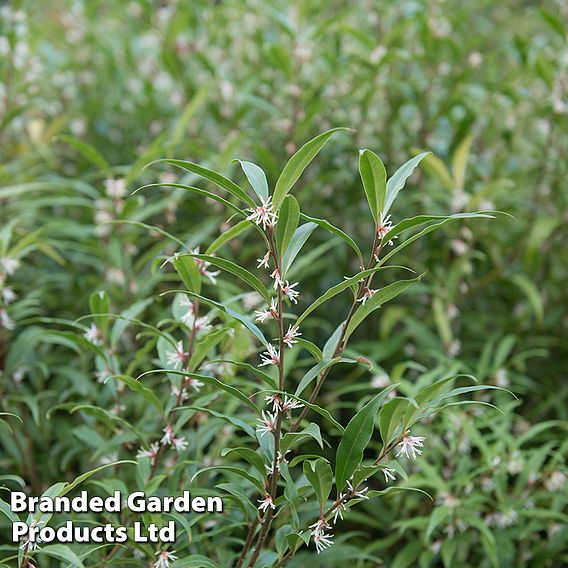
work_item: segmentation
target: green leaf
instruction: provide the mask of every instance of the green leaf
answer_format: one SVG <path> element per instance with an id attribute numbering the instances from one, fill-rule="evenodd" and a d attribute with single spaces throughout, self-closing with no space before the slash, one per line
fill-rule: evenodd
<path id="1" fill-rule="evenodd" d="M 414 408 L 408 400 L 403 398 L 397 397 L 387 402 L 381 409 L 379 413 L 379 428 L 382 440 L 385 447 L 389 445 L 392 437 L 395 432 L 397 427 L 401 424 L 402 418 L 406 413 L 409 407 Z"/>
<path id="2" fill-rule="evenodd" d="M 165 415 L 163 406 L 159 399 L 156 397 L 152 390 L 146 387 L 131 376 L 123 375 L 111 375 L 110 378 L 118 380 L 128 386 L 133 391 L 137 392 L 142 395 L 143 398 L 158 410 L 160 414 Z"/>
<path id="3" fill-rule="evenodd" d="M 234 454 L 242 458 L 254 467 L 260 473 L 264 476 L 266 476 L 266 472 L 265 463 L 261 455 L 257 452 L 249 448 L 241 447 L 235 448 L 226 448 L 222 450 L 221 455 L 223 457 Z"/>
<path id="4" fill-rule="evenodd" d="M 177 159 L 159 159 L 152 162 L 148 166 L 154 163 L 163 162 L 175 166 L 200 176 L 210 181 L 239 199 L 251 207 L 256 207 L 255 203 L 247 193 L 235 183 L 217 172 L 191 162 Z"/>
<path id="5" fill-rule="evenodd" d="M 261 494 L 265 494 L 265 489 L 262 481 L 250 474 L 246 471 L 240 467 L 223 465 L 216 466 L 212 466 L 204 468 L 195 473 L 190 479 L 190 483 L 193 483 L 196 478 L 201 475 L 208 472 L 213 471 L 221 471 L 235 474 L 250 482 L 252 484 L 258 489 Z"/>
<path id="6" fill-rule="evenodd" d="M 331 492 L 333 481 L 333 472 L 328 462 L 324 458 L 320 458 L 314 461 L 304 461 L 303 466 L 303 471 L 305 476 L 314 489 L 320 505 L 320 511 L 322 511 L 326 503 Z"/>
<path id="7" fill-rule="evenodd" d="M 98 291 L 91 294 L 89 301 L 91 314 L 103 314 L 110 313 L 110 299 L 106 291 Z M 108 324 L 108 318 L 102 315 L 94 315 L 93 320 L 102 333 L 106 335 Z"/>
<path id="8" fill-rule="evenodd" d="M 383 210 L 385 209 L 386 189 L 386 171 L 382 162 L 378 156 L 368 149 L 360 150 L 359 157 L 359 170 L 367 200 L 374 220 L 377 226 L 380 224 L 383 218 Z"/>
<path id="9" fill-rule="evenodd" d="M 266 201 L 268 197 L 269 191 L 267 180 L 265 173 L 259 166 L 251 162 L 237 159 L 236 161 L 240 164 L 251 186 L 255 192 L 262 200 Z"/>
<path id="10" fill-rule="evenodd" d="M 101 153 L 93 146 L 73 136 L 63 134 L 59 134 L 57 138 L 76 149 L 83 157 L 100 170 L 104 171 L 107 175 L 111 175 L 111 169 L 107 161 Z"/>
<path id="11" fill-rule="evenodd" d="M 330 288 L 321 296 L 312 303 L 298 318 L 295 325 L 299 326 L 304 319 L 319 306 L 343 291 L 358 283 L 368 276 L 384 268 L 390 268 L 388 267 L 375 267 L 370 269 L 362 271 L 349 278 L 347 278 L 338 284 Z"/>
<path id="12" fill-rule="evenodd" d="M 255 431 L 252 427 L 242 420 L 224 414 L 208 408 L 190 405 L 187 406 L 177 407 L 176 410 L 193 410 L 206 413 L 211 415 L 237 427 L 241 429 L 253 438 L 256 438 Z"/>
<path id="13" fill-rule="evenodd" d="M 353 332 L 363 321 L 367 316 L 387 302 L 393 299 L 413 284 L 420 280 L 421 276 L 414 279 L 399 281 L 384 287 L 379 290 L 361 306 L 356 310 L 347 327 L 345 337 L 348 338 Z"/>
<path id="14" fill-rule="evenodd" d="M 465 190 L 465 177 L 472 139 L 472 135 L 467 135 L 460 143 L 453 154 L 452 161 L 452 171 L 455 190 Z"/>
<path id="15" fill-rule="evenodd" d="M 284 255 L 293 236 L 298 226 L 300 215 L 300 209 L 297 201 L 293 196 L 289 195 L 285 197 L 285 198 L 281 206 L 278 216 L 275 233 L 277 249 L 280 255 Z"/>
<path id="16" fill-rule="evenodd" d="M 421 161 L 431 153 L 429 152 L 422 152 L 408 161 L 399 168 L 387 182 L 386 187 L 386 196 L 385 205 L 383 213 L 383 221 L 399 193 L 404 187 L 407 180 Z"/>
<path id="17" fill-rule="evenodd" d="M 290 241 L 290 243 L 283 257 L 282 266 L 282 277 L 284 277 L 303 246 L 317 225 L 314 223 L 309 222 L 302 225 L 296 229 Z"/>
<path id="18" fill-rule="evenodd" d="M 242 233 L 254 227 L 254 223 L 245 219 L 241 221 L 232 227 L 228 230 L 224 232 L 212 242 L 206 250 L 204 254 L 211 255 L 214 253 L 225 244 Z"/>
<path id="19" fill-rule="evenodd" d="M 173 260 L 174 268 L 189 291 L 197 294 L 201 294 L 201 274 L 194 260 L 186 255 L 176 255 Z"/>
<path id="20" fill-rule="evenodd" d="M 220 568 L 218 564 L 212 560 L 202 555 L 193 554 L 189 556 L 175 561 L 170 565 L 170 568 Z"/>
<path id="21" fill-rule="evenodd" d="M 42 547 L 37 553 L 41 555 L 42 554 L 53 557 L 68 563 L 68 566 L 72 566 L 74 568 L 84 568 L 84 565 L 81 560 L 68 546 L 61 544 L 54 544 L 52 545 Z"/>
<path id="22" fill-rule="evenodd" d="M 324 146 L 330 137 L 337 132 L 343 130 L 350 130 L 345 128 L 334 128 L 317 136 L 299 149 L 290 159 L 281 173 L 276 183 L 273 198 L 274 209 L 278 210 L 285 197 L 306 168 Z"/>
<path id="23" fill-rule="evenodd" d="M 375 421 L 375 417 L 381 405 L 384 401 L 389 392 L 396 388 L 397 384 L 393 384 L 386 388 L 374 397 L 351 419 L 344 432 L 336 454 L 336 483 L 338 495 L 343 490 L 347 482 L 359 466 L 363 457 L 363 453 L 371 438 L 374 430 Z"/>
<path id="24" fill-rule="evenodd" d="M 226 259 L 210 255 L 202 254 L 187 253 L 179 256 L 189 256 L 200 259 L 220 268 L 223 270 L 235 275 L 261 295 L 267 302 L 270 302 L 270 295 L 262 282 L 253 274 L 246 269 L 233 262 Z"/>
<path id="25" fill-rule="evenodd" d="M 313 217 L 307 215 L 303 213 L 299 213 L 301 218 L 306 221 L 312 222 L 334 234 L 338 236 L 348 244 L 357 254 L 360 265 L 364 265 L 362 254 L 360 249 L 354 240 L 342 230 L 336 227 L 326 220 Z"/>
<path id="26" fill-rule="evenodd" d="M 223 328 L 210 332 L 196 343 L 195 349 L 190 359 L 188 369 L 191 372 L 195 371 L 199 366 L 211 349 L 220 343 L 230 331 L 235 331 L 231 328 Z"/>

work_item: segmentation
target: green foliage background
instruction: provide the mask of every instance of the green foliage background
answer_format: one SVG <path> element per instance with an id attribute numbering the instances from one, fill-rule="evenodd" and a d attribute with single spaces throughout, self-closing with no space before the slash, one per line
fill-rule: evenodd
<path id="1" fill-rule="evenodd" d="M 413 215 L 493 209 L 509 212 L 515 218 L 451 224 L 414 245 L 396 261 L 426 275 L 421 283 L 357 332 L 352 350 L 371 359 L 373 371 L 346 369 L 335 373 L 322 401 L 345 424 L 349 419 L 362 386 L 388 378 L 409 395 L 418 376 L 454 371 L 474 374 L 481 383 L 509 387 L 518 398 L 491 396 L 504 414 L 474 407 L 443 415 L 427 426 L 428 447 L 411 476 L 412 484 L 434 495 L 435 504 L 406 492 L 351 512 L 332 555 L 317 556 L 305 548 L 290 565 L 338 566 L 348 558 L 359 566 L 561 566 L 568 563 L 566 497 L 567 356 L 568 86 L 568 7 L 564 2 L 472 1 L 255 1 L 129 2 L 56 0 L 49 2 L 15 2 L 0 9 L 0 257 L 17 259 L 22 267 L 3 281 L 19 298 L 0 307 L 14 324 L 0 327 L 0 411 L 19 415 L 0 419 L 0 482 L 13 489 L 22 479 L 34 494 L 114 459 L 134 459 L 136 446 L 115 423 L 75 409 L 81 403 L 107 409 L 124 402 L 128 421 L 143 426 L 144 401 L 135 393 L 121 394 L 96 382 L 94 352 L 70 323 L 88 313 L 91 293 L 106 290 L 113 312 L 153 323 L 170 317 L 170 300 L 158 294 L 178 285 L 177 275 L 158 266 L 178 245 L 140 224 L 156 226 L 191 246 L 206 246 L 228 227 L 226 213 L 215 204 L 167 187 L 142 191 L 132 197 L 115 199 L 104 192 L 106 178 L 125 178 L 128 194 L 143 184 L 176 180 L 161 166 L 142 167 L 155 158 L 174 157 L 207 165 L 238 181 L 245 180 L 232 158 L 252 159 L 266 170 L 271 188 L 288 157 L 307 140 L 330 127 L 347 126 L 355 130 L 331 140 L 294 189 L 304 213 L 331 220 L 361 243 L 370 243 L 373 230 L 357 170 L 357 148 L 370 148 L 382 157 L 390 174 L 412 155 L 427 149 L 435 152 L 414 175 L 397 204 L 394 221 Z M 359 267 L 348 248 L 316 231 L 298 271 L 307 303 Z M 136 328 L 124 326 L 116 332 L 116 356 L 122 373 L 147 371 L 155 360 L 154 346 L 139 340 Z M 323 343 L 348 307 L 341 299 L 309 332 L 316 343 Z M 194 461 L 218 454 L 224 440 L 208 445 L 222 429 L 205 428 Z M 251 237 L 229 250 L 247 266 L 262 252 Z M 135 477 L 132 466 L 122 466 L 105 478 L 107 484 L 128 483 Z M 221 566 L 229 558 L 196 538 L 192 551 L 217 557 Z M 184 182 L 208 188 L 197 177 L 187 176 Z M 221 283 L 221 294 L 235 293 L 230 283 Z M 84 562 L 98 562 L 105 554 L 96 552 Z M 123 567 L 126 557 L 106 559 Z M 245 355 L 248 344 L 232 347 Z"/>

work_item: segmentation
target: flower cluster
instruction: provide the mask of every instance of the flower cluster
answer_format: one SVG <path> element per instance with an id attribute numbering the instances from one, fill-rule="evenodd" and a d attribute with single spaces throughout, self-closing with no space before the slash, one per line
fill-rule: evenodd
<path id="1" fill-rule="evenodd" d="M 271 195 L 265 199 L 261 198 L 261 205 L 255 208 L 250 208 L 246 210 L 251 213 L 246 219 L 254 222 L 265 230 L 270 227 L 274 227 L 277 219 L 277 215 L 273 210 L 273 205 L 271 202 Z"/>
<path id="2" fill-rule="evenodd" d="M 180 452 L 186 449 L 188 445 L 187 440 L 182 436 L 179 437 L 175 435 L 171 426 L 168 425 L 163 429 L 164 435 L 159 442 L 163 445 L 170 445 L 175 448 L 176 451 Z"/>

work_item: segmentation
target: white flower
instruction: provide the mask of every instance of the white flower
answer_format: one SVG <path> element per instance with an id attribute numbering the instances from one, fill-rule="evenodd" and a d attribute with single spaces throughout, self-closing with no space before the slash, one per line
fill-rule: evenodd
<path id="1" fill-rule="evenodd" d="M 325 518 L 322 515 L 316 522 L 311 525 L 309 525 L 309 528 L 313 530 L 311 532 L 312 536 L 318 534 L 323 534 L 330 526 L 327 522 Z"/>
<path id="2" fill-rule="evenodd" d="M 386 484 L 387 483 L 391 480 L 395 482 L 396 478 L 394 474 L 395 470 L 388 468 L 384 467 L 382 471 L 384 475 L 385 479 Z"/>
<path id="3" fill-rule="evenodd" d="M 169 552 L 165 550 L 159 550 L 155 553 L 158 557 L 158 560 L 153 564 L 154 568 L 169 568 L 171 562 L 175 561 L 178 557 L 174 555 L 175 551 Z"/>
<path id="4" fill-rule="evenodd" d="M 273 286 L 275 290 L 282 285 L 283 281 L 282 283 L 280 272 L 277 268 L 271 273 L 270 277 L 274 279 L 274 284 Z"/>
<path id="5" fill-rule="evenodd" d="M 459 256 L 466 254 L 469 248 L 466 242 L 460 239 L 455 239 L 451 241 L 451 247 L 455 254 Z"/>
<path id="6" fill-rule="evenodd" d="M 276 412 L 279 408 L 280 410 L 281 402 L 281 398 L 279 394 L 275 393 L 276 394 L 265 395 L 265 399 L 268 403 L 273 405 L 272 406 L 273 412 Z"/>
<path id="7" fill-rule="evenodd" d="M 183 343 L 180 339 L 176 344 L 175 350 L 167 351 L 166 354 L 167 364 L 174 369 L 181 369 L 185 365 L 188 355 L 188 353 L 184 351 L 183 347 Z"/>
<path id="8" fill-rule="evenodd" d="M 281 281 L 281 287 L 282 291 L 294 304 L 298 303 L 297 299 L 299 295 L 299 291 L 295 290 L 294 291 L 294 287 L 298 285 L 298 281 L 293 284 L 289 284 L 288 279 L 284 285 Z"/>
<path id="9" fill-rule="evenodd" d="M 12 289 L 8 287 L 4 287 L 3 289 L 2 287 L 2 296 L 3 300 L 6 304 L 10 304 L 11 303 L 17 299 L 17 295 L 14 293 Z"/>
<path id="10" fill-rule="evenodd" d="M 312 537 L 318 554 L 322 551 L 332 546 L 333 544 L 333 534 L 326 534 L 322 532 L 318 532 L 317 534 L 312 533 Z"/>
<path id="11" fill-rule="evenodd" d="M 302 334 L 300 333 L 298 328 L 291 325 L 290 325 L 287 332 L 286 333 L 283 338 L 283 341 L 286 345 L 287 346 L 291 348 L 293 345 L 297 343 L 298 342 L 294 339 L 297 337 L 301 336 Z"/>
<path id="12" fill-rule="evenodd" d="M 377 237 L 382 240 L 393 228 L 392 222 L 390 220 L 391 215 L 388 215 L 381 223 L 377 229 Z M 393 246 L 393 241 L 392 239 L 388 241 L 389 245 Z M 398 236 L 395 236 L 394 239 L 398 238 Z M 375 255 L 375 259 L 378 260 Z"/>
<path id="13" fill-rule="evenodd" d="M 154 466 L 160 447 L 158 442 L 155 442 L 150 445 L 148 449 L 140 448 L 136 455 L 137 458 L 142 458 L 146 457 L 150 458 L 152 466 L 153 464 Z"/>
<path id="14" fill-rule="evenodd" d="M 390 385 L 390 377 L 385 373 L 381 373 L 373 376 L 370 382 L 371 387 L 379 389 L 383 389 Z"/>
<path id="15" fill-rule="evenodd" d="M 415 460 L 417 455 L 421 455 L 422 451 L 417 448 L 423 447 L 423 443 L 424 437 L 412 436 L 407 432 L 402 440 L 399 444 L 399 450 L 395 457 L 399 457 L 400 455 L 404 455 L 408 458 Z"/>
<path id="16" fill-rule="evenodd" d="M 159 442 L 164 445 L 167 444 L 172 444 L 172 441 L 174 437 L 173 432 L 173 428 L 168 425 L 163 429 L 164 435 Z"/>
<path id="17" fill-rule="evenodd" d="M 370 299 L 377 291 L 378 290 L 373 290 L 367 287 L 366 286 L 363 296 L 359 299 L 356 301 L 362 303 L 362 305 L 365 305 L 366 301 Z"/>
<path id="18" fill-rule="evenodd" d="M 15 329 L 15 324 L 11 317 L 8 314 L 6 310 L 2 309 L 0 309 L 0 325 L 6 329 L 11 330 Z"/>
<path id="19" fill-rule="evenodd" d="M 193 302 L 189 300 L 188 296 L 184 296 L 180 302 L 180 306 L 187 307 L 187 312 L 181 316 L 181 321 L 188 327 L 192 327 L 194 322 L 194 315 L 195 315 Z"/>
<path id="20" fill-rule="evenodd" d="M 271 496 L 267 492 L 265 495 L 265 499 L 263 500 L 258 500 L 259 504 L 258 509 L 260 511 L 266 511 L 268 508 L 275 509 L 275 505 Z"/>
<path id="21" fill-rule="evenodd" d="M 108 196 L 114 199 L 120 199 L 126 195 L 126 187 L 124 178 L 118 179 L 111 179 L 113 178 L 104 180 L 106 192 Z"/>
<path id="22" fill-rule="evenodd" d="M 184 450 L 188 447 L 188 443 L 185 437 L 181 436 L 183 437 L 176 437 L 172 438 L 172 444 L 176 451 L 180 452 Z"/>
<path id="23" fill-rule="evenodd" d="M 207 316 L 204 316 L 196 319 L 194 323 L 194 328 L 196 332 L 207 332 L 213 327 L 210 325 L 210 321 Z"/>
<path id="24" fill-rule="evenodd" d="M 262 411 L 262 418 L 256 419 L 259 424 L 257 427 L 257 430 L 262 436 L 269 432 L 273 433 L 276 429 L 276 415 L 268 412 Z"/>
<path id="25" fill-rule="evenodd" d="M 282 404 L 282 411 L 287 412 L 304 407 L 304 404 L 297 400 L 293 399 L 290 398 L 286 396 L 283 403 Z"/>
<path id="26" fill-rule="evenodd" d="M 269 268 L 269 264 L 270 252 L 267 252 L 263 258 L 257 260 L 258 263 L 257 268 Z"/>
<path id="27" fill-rule="evenodd" d="M 201 274 L 205 276 L 210 280 L 212 284 L 216 285 L 216 278 L 220 273 L 220 271 L 209 271 L 208 269 L 211 264 L 205 260 L 193 257 L 193 259 L 197 266 Z M 192 254 L 199 254 L 200 250 L 198 246 L 197 248 L 192 251 Z"/>
<path id="28" fill-rule="evenodd" d="M 30 552 L 36 551 L 40 549 L 40 545 L 43 541 L 37 535 L 33 542 L 29 540 L 29 536 L 24 536 L 21 541 L 20 549 Z M 44 521 L 31 520 L 33 521 L 29 525 L 30 529 L 36 528 L 38 526 L 44 523 Z"/>
<path id="29" fill-rule="evenodd" d="M 203 382 L 197 379 L 190 377 L 186 379 L 186 384 L 194 390 L 194 391 L 199 392 L 203 386 L 204 384 Z"/>
<path id="30" fill-rule="evenodd" d="M 94 322 L 91 325 L 84 334 L 84 338 L 91 343 L 95 345 L 102 345 L 102 334 Z"/>
<path id="31" fill-rule="evenodd" d="M 345 501 L 341 501 L 337 506 L 334 513 L 333 522 L 334 526 L 337 522 L 338 517 L 339 518 L 343 521 L 343 511 L 347 510 L 347 505 Z M 339 496 L 339 499 L 342 500 L 345 496 L 342 492 Z"/>
<path id="32" fill-rule="evenodd" d="M 20 266 L 20 262 L 18 260 L 6 257 L 2 257 L 0 260 L 0 267 L 9 275 L 13 275 Z"/>
<path id="33" fill-rule="evenodd" d="M 263 300 L 262 296 L 256 292 L 250 292 L 243 297 L 243 305 L 247 310 L 251 310 L 261 304 Z"/>
<path id="34" fill-rule="evenodd" d="M 255 208 L 251 208 L 247 209 L 250 213 L 246 220 L 254 221 L 257 225 L 261 225 L 265 230 L 270 226 L 274 226 L 278 216 L 273 211 L 273 205 L 271 202 L 271 195 L 265 200 L 264 198 L 260 197 L 262 205 Z"/>
<path id="35" fill-rule="evenodd" d="M 172 384 L 171 391 L 172 396 L 176 398 L 176 401 L 178 398 L 180 403 L 181 402 L 188 400 L 189 396 L 189 395 L 186 388 L 182 388 L 182 389 L 179 388 Z"/>
<path id="36" fill-rule="evenodd" d="M 275 348 L 272 344 L 268 344 L 267 347 L 268 350 L 260 355 L 262 363 L 261 362 L 260 366 L 271 365 L 271 364 L 276 365 L 280 365 L 280 355 L 279 350 Z"/>
<path id="37" fill-rule="evenodd" d="M 354 488 L 351 482 L 352 481 L 347 481 L 347 485 L 349 489 L 351 496 L 353 497 L 365 499 L 369 499 L 369 498 L 366 494 L 368 490 L 368 488 L 366 487 L 360 490 Z"/>
<path id="38" fill-rule="evenodd" d="M 548 478 L 544 480 L 544 485 L 547 490 L 551 492 L 557 492 L 561 490 L 565 484 L 567 480 L 567 476 L 560 471 L 557 470 L 552 472 Z"/>
<path id="39" fill-rule="evenodd" d="M 256 321 L 263 323 L 269 318 L 278 319 L 278 312 L 277 299 L 272 297 L 271 301 L 270 306 L 263 311 L 255 311 L 256 317 Z"/>

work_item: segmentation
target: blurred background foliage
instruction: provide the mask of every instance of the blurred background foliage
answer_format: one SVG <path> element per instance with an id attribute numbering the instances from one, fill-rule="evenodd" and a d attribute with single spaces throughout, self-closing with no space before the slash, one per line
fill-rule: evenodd
<path id="1" fill-rule="evenodd" d="M 401 392 L 411 393 L 413 380 L 427 369 L 453 369 L 474 374 L 479 381 L 510 388 L 520 399 L 500 405 L 505 415 L 468 410 L 458 419 L 449 413 L 434 423 L 427 456 L 413 474 L 413 483 L 438 497 L 435 507 L 406 493 L 351 515 L 353 541 L 395 568 L 414 565 L 491 566 L 494 554 L 502 566 L 560 566 L 567 561 L 566 470 L 568 285 L 568 187 L 568 5 L 562 1 L 423 0 L 377 1 L 166 1 L 54 0 L 5 3 L 0 9 L 0 317 L 0 410 L 16 412 L 25 420 L 24 438 L 2 440 L 0 471 L 22 476 L 36 493 L 57 480 L 71 479 L 109 456 L 133 457 L 127 445 L 109 441 L 113 429 L 100 430 L 91 455 L 83 453 L 88 419 L 56 409 L 65 403 L 113 404 L 113 394 L 94 381 L 93 355 L 60 332 L 59 320 L 73 320 L 89 312 L 89 297 L 94 290 L 108 291 L 113 311 L 154 322 L 169 316 L 168 300 L 158 296 L 177 280 L 172 272 L 160 270 L 154 258 L 175 253 L 178 245 L 144 223 L 169 232 L 189 245 L 204 247 L 229 226 L 225 211 L 168 186 L 130 193 L 145 183 L 179 181 L 180 173 L 147 163 L 159 157 L 178 157 L 215 168 L 238 181 L 244 180 L 232 158 L 247 158 L 263 166 L 272 185 L 286 160 L 302 143 L 329 127 L 348 126 L 355 130 L 331 141 L 294 190 L 305 213 L 331 220 L 363 245 L 372 241 L 372 229 L 357 170 L 357 148 L 370 147 L 382 157 L 390 174 L 412 155 L 426 149 L 435 152 L 414 175 L 393 213 L 395 222 L 405 216 L 490 209 L 509 211 L 516 219 L 453 224 L 413 245 L 396 262 L 427 273 L 422 283 L 358 332 L 351 351 L 370 355 L 374 368 L 369 376 L 359 370 L 333 375 L 324 400 L 341 415 L 341 396 L 355 392 L 364 381 L 374 387 L 402 380 Z M 347 248 L 316 231 L 301 270 L 306 303 L 358 268 Z M 135 330 L 127 329 L 116 346 L 123 370 L 140 368 Z M 348 299 L 309 333 L 323 341 L 346 310 Z M 262 247 L 247 234 L 238 255 L 254 263 Z M 184 182 L 205 187 L 196 177 L 184 176 Z M 4 432 L 22 427 L 8 420 Z M 320 566 L 334 565 L 330 556 Z"/>

